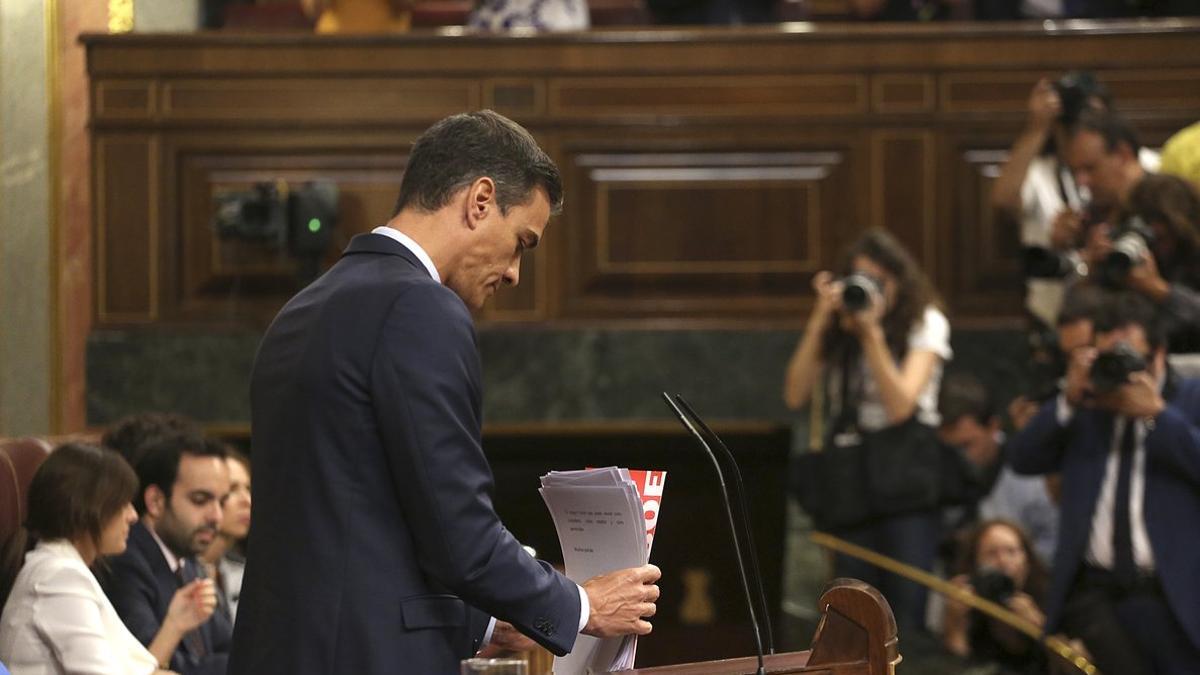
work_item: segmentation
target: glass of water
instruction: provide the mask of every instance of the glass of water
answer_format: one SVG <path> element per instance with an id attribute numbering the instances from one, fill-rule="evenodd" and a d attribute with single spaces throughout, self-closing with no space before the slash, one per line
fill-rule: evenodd
<path id="1" fill-rule="evenodd" d="M 513 659 L 485 658 L 472 658 L 461 662 L 461 675 L 527 675 L 527 665 L 523 660 Z"/>

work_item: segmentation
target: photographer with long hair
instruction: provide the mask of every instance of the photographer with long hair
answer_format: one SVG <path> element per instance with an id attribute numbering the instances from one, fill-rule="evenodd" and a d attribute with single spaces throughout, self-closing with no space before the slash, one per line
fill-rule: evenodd
<path id="1" fill-rule="evenodd" d="M 1030 539 L 1017 523 L 1002 519 L 990 519 L 977 525 L 964 542 L 953 583 L 1005 607 L 1039 628 L 1045 627 L 1045 616 L 1041 608 L 1049 581 L 1048 571 L 1033 550 Z M 1003 675 L 1021 675 L 1044 672 L 1047 666 L 1043 650 L 1034 640 L 1005 624 L 980 613 L 959 602 L 947 600 L 943 625 L 943 643 L 948 650 L 975 663 L 995 665 Z"/>
<path id="2" fill-rule="evenodd" d="M 4 602 L 0 623 L 0 658 L 14 675 L 56 675 L 72 673 L 95 675 L 124 675 L 158 673 L 185 634 L 207 619 L 217 602 L 210 582 L 198 581 L 178 589 L 171 601 L 168 620 L 146 648 L 126 628 L 89 568 L 125 550 L 130 526 L 137 518 L 132 502 L 139 480 L 123 458 L 115 452 L 81 444 L 66 444 L 53 451 L 37 470 L 29 486 L 26 530 L 16 536 L 16 546 L 35 544 L 18 569 L 0 570 L 0 602 Z"/>
<path id="3" fill-rule="evenodd" d="M 797 410 L 809 403 L 820 378 L 825 405 L 820 414 L 829 433 L 824 452 L 808 454 L 827 460 L 828 475 L 800 465 L 799 478 L 819 483 L 800 490 L 801 501 L 820 526 L 847 540 L 922 569 L 931 570 L 940 533 L 937 487 L 938 446 L 934 430 L 939 422 L 937 402 L 943 363 L 950 359 L 949 326 L 928 279 L 900 243 L 884 230 L 869 229 L 849 248 L 840 267 L 841 280 L 824 270 L 813 277 L 816 301 L 804 333 L 787 367 L 783 398 L 790 409 Z M 899 624 L 918 630 L 924 625 L 926 591 L 922 586 L 882 572 L 870 565 L 841 555 L 835 561 L 835 574 L 859 578 L 877 587 L 890 602 Z"/>

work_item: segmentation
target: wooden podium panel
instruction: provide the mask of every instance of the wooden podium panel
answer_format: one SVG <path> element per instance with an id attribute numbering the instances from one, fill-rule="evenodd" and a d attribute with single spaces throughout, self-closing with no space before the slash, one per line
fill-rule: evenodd
<path id="1" fill-rule="evenodd" d="M 891 675 L 900 659 L 896 624 L 889 605 L 877 590 L 863 582 L 852 579 L 835 579 L 819 600 L 822 617 L 813 639 L 811 650 L 765 656 L 764 665 L 768 675 L 806 674 L 813 675 Z M 622 671 L 623 675 L 754 675 L 757 669 L 757 657 L 740 658 Z"/>

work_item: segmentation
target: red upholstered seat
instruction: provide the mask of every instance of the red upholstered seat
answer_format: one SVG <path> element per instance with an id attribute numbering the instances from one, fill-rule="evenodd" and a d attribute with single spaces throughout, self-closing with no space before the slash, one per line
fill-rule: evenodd
<path id="1" fill-rule="evenodd" d="M 34 473 L 51 450 L 51 445 L 44 440 L 33 438 L 18 438 L 16 439 L 0 439 L 0 551 L 6 550 L 9 540 L 24 521 L 26 508 L 26 494 Z"/>

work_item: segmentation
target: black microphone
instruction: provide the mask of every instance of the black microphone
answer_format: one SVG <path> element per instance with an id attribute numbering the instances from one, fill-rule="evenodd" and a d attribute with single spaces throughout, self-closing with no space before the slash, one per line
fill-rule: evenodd
<path id="1" fill-rule="evenodd" d="M 761 569 L 756 552 L 744 485 L 738 463 L 732 453 L 723 441 L 703 420 L 680 394 L 676 394 L 674 398 L 699 428 L 721 450 L 734 479 L 733 485 L 740 507 L 744 534 L 749 552 L 749 569 L 753 572 L 751 580 L 755 585 L 759 602 L 760 618 L 765 629 L 766 645 L 766 653 L 774 655 L 773 632 L 769 609 L 766 601 Z"/>
<path id="2" fill-rule="evenodd" d="M 757 614 L 750 590 L 747 573 L 734 519 L 723 472 L 715 454 L 702 435 L 684 412 L 667 393 L 663 392 L 663 398 L 681 422 L 693 435 L 705 451 L 712 462 L 721 488 L 722 500 L 731 533 L 739 572 L 750 617 L 757 650 L 758 667 L 755 675 L 766 675 L 763 646 Z"/>

